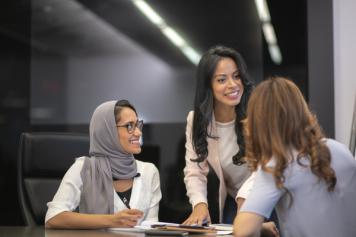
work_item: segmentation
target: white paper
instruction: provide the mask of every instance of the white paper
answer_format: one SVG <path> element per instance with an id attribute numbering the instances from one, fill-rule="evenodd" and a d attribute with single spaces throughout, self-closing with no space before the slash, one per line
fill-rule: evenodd
<path id="1" fill-rule="evenodd" d="M 179 224 L 173 223 L 164 222 L 152 221 L 144 221 L 140 223 L 142 224 L 136 226 L 132 228 L 109 228 L 110 231 L 116 231 L 120 232 L 120 231 L 125 232 L 129 232 L 144 233 L 146 229 L 147 230 L 154 229 L 150 227 L 153 225 L 166 225 L 179 226 Z"/>
<path id="2" fill-rule="evenodd" d="M 147 221 L 148 220 L 141 222 L 141 224 L 137 227 L 151 227 L 153 225 L 164 225 L 179 226 L 179 224 L 175 223 L 162 222 L 156 221 Z"/>

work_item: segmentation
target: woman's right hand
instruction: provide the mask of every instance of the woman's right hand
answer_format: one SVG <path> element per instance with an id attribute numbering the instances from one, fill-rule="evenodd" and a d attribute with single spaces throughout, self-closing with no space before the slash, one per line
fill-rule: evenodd
<path id="1" fill-rule="evenodd" d="M 211 223 L 210 215 L 209 212 L 208 207 L 206 203 L 197 203 L 199 204 L 195 205 L 191 214 L 183 223 L 185 225 L 194 225 L 192 224 L 202 225 L 203 223 L 203 221 L 208 221 L 206 222 Z"/>
<path id="2" fill-rule="evenodd" d="M 143 212 L 139 210 L 135 209 L 127 209 L 113 214 L 111 217 L 112 227 L 133 227 L 136 225 L 137 225 L 139 219 L 143 217 Z"/>

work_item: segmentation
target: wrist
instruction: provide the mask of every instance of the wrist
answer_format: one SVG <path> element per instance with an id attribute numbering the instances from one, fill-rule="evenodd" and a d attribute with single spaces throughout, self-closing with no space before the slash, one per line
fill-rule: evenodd
<path id="1" fill-rule="evenodd" d="M 115 227 L 114 215 L 108 214 L 107 215 L 103 215 L 101 219 L 102 219 L 103 223 L 103 225 L 106 227 L 104 228 L 108 228 Z"/>
<path id="2" fill-rule="evenodd" d="M 199 202 L 201 203 L 197 203 L 193 208 L 193 210 L 200 208 L 204 208 L 208 209 L 208 204 L 204 202 Z"/>

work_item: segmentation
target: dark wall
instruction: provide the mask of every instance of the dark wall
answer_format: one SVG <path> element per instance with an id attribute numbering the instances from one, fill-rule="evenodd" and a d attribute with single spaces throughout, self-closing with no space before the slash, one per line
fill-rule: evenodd
<path id="1" fill-rule="evenodd" d="M 1 24 L 0 31 L 0 190 L 1 188 L 0 207 L 0 225 L 12 225 L 21 224 L 23 220 L 19 216 L 19 206 L 17 202 L 16 177 L 16 168 L 17 148 L 21 131 L 29 129 L 29 102 L 30 62 L 30 48 L 28 42 L 30 34 L 30 10 L 28 1 L 4 1 L 0 10 L 0 20 Z"/>
<path id="2" fill-rule="evenodd" d="M 335 123 L 334 96 L 334 87 L 333 36 L 333 0 L 316 0 L 314 1 L 308 1 L 308 26 L 307 30 L 308 34 L 308 94 L 310 107 L 317 115 L 319 121 L 323 129 L 327 136 L 333 138 L 335 135 L 334 121 Z"/>

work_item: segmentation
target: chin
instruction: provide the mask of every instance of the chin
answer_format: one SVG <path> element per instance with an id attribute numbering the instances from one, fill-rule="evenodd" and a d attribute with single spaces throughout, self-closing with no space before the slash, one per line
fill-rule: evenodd
<path id="1" fill-rule="evenodd" d="M 234 101 L 230 102 L 232 104 L 230 105 L 237 106 L 240 102 L 240 98 Z"/>
<path id="2" fill-rule="evenodd" d="M 141 153 L 141 148 L 137 148 L 139 149 L 135 149 L 131 152 L 134 154 L 138 154 Z"/>

